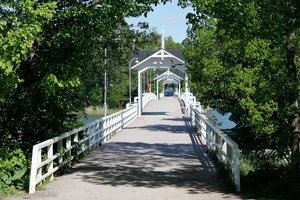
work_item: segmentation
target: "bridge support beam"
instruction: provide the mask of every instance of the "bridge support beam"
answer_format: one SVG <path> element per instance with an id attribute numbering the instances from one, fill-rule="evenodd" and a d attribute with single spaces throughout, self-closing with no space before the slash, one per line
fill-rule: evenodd
<path id="1" fill-rule="evenodd" d="M 142 106 L 143 108 L 142 103 L 142 71 L 138 71 L 138 116 L 140 117 L 142 114 L 142 108 L 143 110 Z"/>
<path id="2" fill-rule="evenodd" d="M 157 95 L 157 100 L 161 99 L 160 98 L 159 93 L 159 80 L 156 81 L 157 89 L 156 93 Z"/>
<path id="3" fill-rule="evenodd" d="M 178 97 L 182 96 L 181 95 L 181 84 L 179 79 L 178 88 Z"/>

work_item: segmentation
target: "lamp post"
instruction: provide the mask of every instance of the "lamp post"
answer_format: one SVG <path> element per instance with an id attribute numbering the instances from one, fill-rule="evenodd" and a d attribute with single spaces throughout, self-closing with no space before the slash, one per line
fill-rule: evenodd
<path id="1" fill-rule="evenodd" d="M 133 61 L 135 61 L 135 63 L 138 63 L 139 62 L 138 58 L 133 58 L 129 63 L 129 107 L 131 107 L 131 66 Z"/>
<path id="2" fill-rule="evenodd" d="M 104 51 L 104 59 L 105 57 L 104 64 L 104 103 L 103 107 L 104 111 L 104 117 L 107 116 L 107 48 L 105 48 Z"/>

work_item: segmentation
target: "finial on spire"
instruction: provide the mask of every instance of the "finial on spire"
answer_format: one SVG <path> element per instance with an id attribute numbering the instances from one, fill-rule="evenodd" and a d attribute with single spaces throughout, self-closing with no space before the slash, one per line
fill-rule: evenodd
<path id="1" fill-rule="evenodd" d="M 164 32 L 165 27 L 164 27 L 162 23 L 162 27 L 161 40 L 161 49 L 165 49 L 165 45 Z"/>

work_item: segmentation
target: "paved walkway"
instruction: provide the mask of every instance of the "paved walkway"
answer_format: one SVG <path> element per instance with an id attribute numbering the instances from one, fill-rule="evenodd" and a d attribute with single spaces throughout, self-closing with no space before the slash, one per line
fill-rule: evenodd
<path id="1" fill-rule="evenodd" d="M 204 153 L 198 139 L 192 134 L 190 134 L 181 114 L 179 103 L 177 99 L 173 97 L 166 97 L 159 101 L 151 102 L 146 108 L 143 116 L 135 120 L 126 128 L 113 137 L 112 139 L 93 152 L 67 174 L 58 178 L 53 182 L 47 185 L 44 190 L 38 192 L 30 199 L 41 199 L 46 195 L 48 199 L 69 200 L 92 200 L 96 199 L 101 200 L 181 200 L 216 199 L 238 199 L 239 197 L 225 193 L 222 182 L 217 178 L 215 169 Z"/>

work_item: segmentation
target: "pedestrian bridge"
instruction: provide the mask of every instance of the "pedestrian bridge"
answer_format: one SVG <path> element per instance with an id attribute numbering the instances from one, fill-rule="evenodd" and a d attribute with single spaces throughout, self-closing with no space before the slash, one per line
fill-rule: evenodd
<path id="1" fill-rule="evenodd" d="M 235 195 L 226 193 L 225 186 L 222 180 L 217 176 L 217 172 L 207 155 L 207 150 L 213 150 L 217 153 L 220 160 L 226 164 L 232 173 L 232 178 L 238 192 L 240 190 L 239 175 L 239 164 L 238 149 L 237 144 L 207 121 L 201 113 L 201 109 L 194 96 L 190 93 L 184 93 L 179 97 L 165 97 L 157 100 L 156 95 L 149 93 L 143 95 L 143 114 L 138 118 L 138 104 L 134 103 L 126 109 L 95 121 L 82 127 L 63 134 L 57 137 L 33 146 L 33 152 L 29 191 L 32 195 L 31 199 L 37 199 L 44 194 L 51 194 L 48 199 L 101 199 L 105 200 L 114 199 L 147 199 L 152 200 L 159 199 L 219 199 L 223 198 L 240 199 Z M 79 161 L 71 169 L 61 176 L 54 177 L 55 172 L 75 161 Z M 52 181 L 41 190 L 36 191 L 36 187 L 45 180 Z"/>

